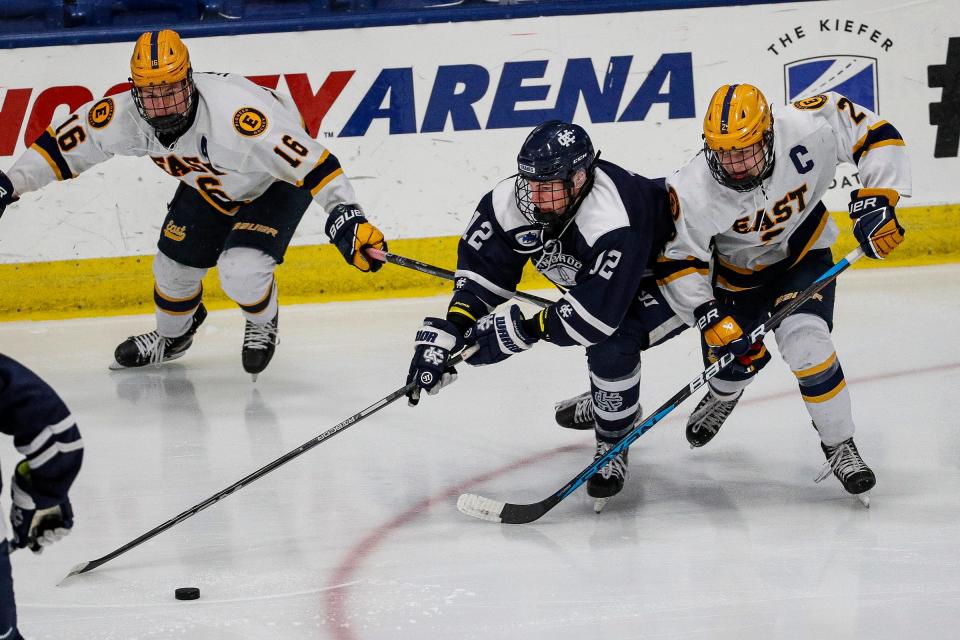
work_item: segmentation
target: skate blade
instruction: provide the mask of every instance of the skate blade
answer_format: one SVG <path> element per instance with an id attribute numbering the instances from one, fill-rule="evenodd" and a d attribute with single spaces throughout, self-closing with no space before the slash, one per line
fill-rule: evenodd
<path id="1" fill-rule="evenodd" d="M 860 494 L 856 494 L 855 496 L 865 508 L 869 509 L 871 503 L 870 499 L 869 492 L 865 492 Z"/>
<path id="2" fill-rule="evenodd" d="M 599 498 L 595 499 L 594 504 L 594 512 L 597 514 L 601 513 L 610 499 L 609 497 L 605 498 Z"/>

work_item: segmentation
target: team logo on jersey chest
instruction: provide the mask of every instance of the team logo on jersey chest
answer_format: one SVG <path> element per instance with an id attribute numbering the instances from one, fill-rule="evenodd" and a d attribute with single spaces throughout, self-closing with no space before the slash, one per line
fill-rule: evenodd
<path id="1" fill-rule="evenodd" d="M 268 123 L 266 116 L 260 111 L 252 107 L 243 107 L 234 114 L 233 120 L 234 126 L 237 132 L 244 136 L 253 137 L 260 135 L 266 130 Z"/>
<path id="2" fill-rule="evenodd" d="M 88 122 L 91 127 L 98 129 L 106 127 L 111 121 L 113 117 L 115 109 L 113 100 L 110 98 L 104 98 L 93 105 L 88 113 Z"/>

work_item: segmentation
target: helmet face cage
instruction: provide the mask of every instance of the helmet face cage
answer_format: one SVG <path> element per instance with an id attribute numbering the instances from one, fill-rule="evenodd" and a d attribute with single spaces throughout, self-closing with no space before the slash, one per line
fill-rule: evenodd
<path id="1" fill-rule="evenodd" d="M 160 135 L 177 135 L 183 133 L 189 125 L 196 102 L 196 90 L 192 75 L 192 69 L 188 69 L 186 78 L 174 83 L 167 83 L 138 87 L 131 78 L 131 92 L 137 108 L 141 116 Z M 150 116 L 144 104 L 143 91 L 156 88 L 175 88 L 173 94 L 177 99 L 171 104 L 164 104 L 164 110 L 172 111 L 172 113 Z M 147 97 L 148 101 L 156 98 Z"/>
<path id="2" fill-rule="evenodd" d="M 763 133 L 761 143 L 752 145 L 752 153 L 744 157 L 743 161 L 746 167 L 758 167 L 757 175 L 746 175 L 740 178 L 736 178 L 730 175 L 724 167 L 721 161 L 721 155 L 729 151 L 717 151 L 710 147 L 708 143 L 704 142 L 704 151 L 708 166 L 714 178 L 722 185 L 738 192 L 747 192 L 757 188 L 772 172 L 774 165 L 773 126 Z"/>
<path id="3" fill-rule="evenodd" d="M 578 126 L 555 120 L 544 123 L 534 129 L 525 141 L 518 156 L 518 173 L 515 180 L 515 198 L 518 209 L 531 223 L 540 225 L 549 232 L 560 230 L 572 219 L 592 186 L 597 155 L 585 130 Z M 550 210 L 541 207 L 545 194 L 553 200 Z M 583 182 L 578 186 L 575 182 L 580 171 L 584 172 Z M 546 187 L 543 183 L 554 183 L 553 188 Z"/>

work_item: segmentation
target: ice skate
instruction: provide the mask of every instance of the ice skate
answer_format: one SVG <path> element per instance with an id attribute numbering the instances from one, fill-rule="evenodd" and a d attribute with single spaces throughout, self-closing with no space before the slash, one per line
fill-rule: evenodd
<path id="1" fill-rule="evenodd" d="M 692 448 L 701 447 L 711 441 L 734 408 L 742 395 L 742 392 L 731 400 L 722 400 L 714 394 L 713 389 L 708 389 L 708 392 L 698 404 L 688 419 L 686 430 L 686 437 Z"/>
<path id="2" fill-rule="evenodd" d="M 832 447 L 821 443 L 821 447 L 826 457 L 826 461 L 821 472 L 815 481 L 819 483 L 833 472 L 847 492 L 854 495 L 868 509 L 870 505 L 870 499 L 867 492 L 875 486 L 876 481 L 875 474 L 864 462 L 860 456 L 852 437 Z"/>
<path id="3" fill-rule="evenodd" d="M 591 392 L 587 391 L 580 395 L 555 403 L 555 419 L 558 425 L 565 428 L 577 430 L 593 430 L 596 425 Z M 640 406 L 634 425 L 639 424 L 643 417 L 643 410 Z"/>
<path id="4" fill-rule="evenodd" d="M 207 312 L 202 302 L 193 315 L 192 322 L 189 328 L 183 335 L 173 338 L 167 338 L 160 336 L 156 330 L 148 333 L 129 337 L 117 346 L 114 355 L 115 361 L 108 367 L 112 370 L 139 367 L 151 364 L 158 366 L 163 363 L 182 357 L 192 344 L 194 334 L 207 317 Z"/>
<path id="5" fill-rule="evenodd" d="M 621 491 L 628 476 L 628 448 L 616 455 L 587 481 L 587 492 L 589 496 L 595 498 L 594 510 L 597 514 L 602 511 L 609 499 Z M 594 457 L 595 461 L 599 459 L 615 445 L 598 440 Z"/>
<path id="6" fill-rule="evenodd" d="M 258 375 L 266 369 L 274 354 L 276 345 L 279 343 L 278 328 L 279 311 L 270 322 L 263 324 L 256 324 L 246 320 L 242 351 L 242 363 L 245 371 L 251 374 L 253 382 L 256 382 Z"/>

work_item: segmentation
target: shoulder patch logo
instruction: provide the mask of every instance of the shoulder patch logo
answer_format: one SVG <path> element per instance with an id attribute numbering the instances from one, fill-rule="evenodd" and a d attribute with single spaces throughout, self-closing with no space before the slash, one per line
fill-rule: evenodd
<path id="1" fill-rule="evenodd" d="M 541 240 L 541 232 L 537 230 L 528 230 L 521 231 L 516 233 L 516 240 L 521 247 L 530 248 L 539 244 Z"/>
<path id="2" fill-rule="evenodd" d="M 670 211 L 673 221 L 676 222 L 679 220 L 681 213 L 678 195 L 671 185 L 668 189 L 668 196 Z"/>
<path id="3" fill-rule="evenodd" d="M 114 101 L 110 98 L 104 98 L 93 105 L 88 113 L 88 122 L 91 127 L 98 129 L 104 128 L 111 122 L 115 112 Z"/>
<path id="4" fill-rule="evenodd" d="M 822 108 L 828 101 L 828 96 L 822 94 L 802 99 L 794 102 L 793 106 L 800 110 L 816 110 Z"/>
<path id="5" fill-rule="evenodd" d="M 268 123 L 266 116 L 260 111 L 252 107 L 244 107 L 235 112 L 233 120 L 234 126 L 237 132 L 243 136 L 252 137 L 258 136 L 266 130 Z"/>

